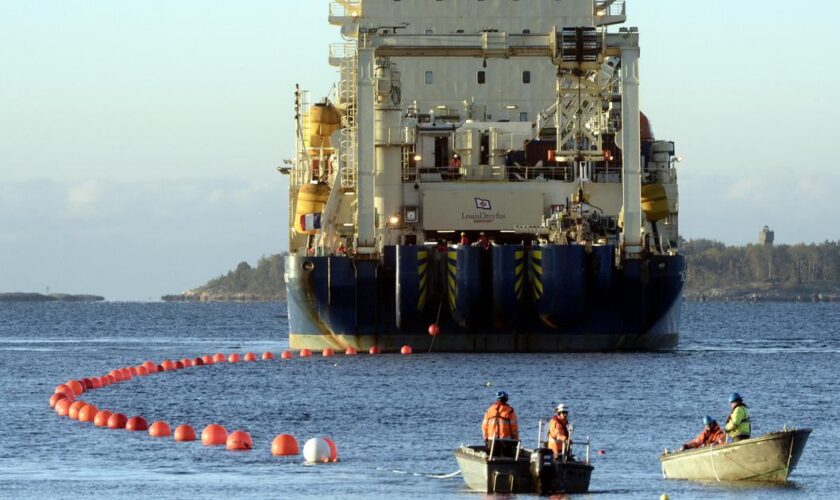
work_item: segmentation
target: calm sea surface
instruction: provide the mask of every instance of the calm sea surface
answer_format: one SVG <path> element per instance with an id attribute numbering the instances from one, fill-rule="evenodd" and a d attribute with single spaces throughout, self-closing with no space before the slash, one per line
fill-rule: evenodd
<path id="1" fill-rule="evenodd" d="M 216 353 L 280 351 L 287 347 L 285 309 L 279 304 L 0 304 L 0 488 L 1 498 L 230 498 L 234 497 L 483 498 L 466 490 L 462 478 L 438 479 L 429 476 L 458 470 L 451 451 L 461 443 L 478 443 L 481 417 L 498 389 L 509 391 L 527 445 L 536 440 L 538 418 L 549 418 L 554 402 L 569 403 L 577 437 L 592 436 L 594 470 L 590 498 L 652 499 L 667 491 L 672 498 L 840 498 L 840 385 L 840 304 L 687 304 L 684 308 L 681 347 L 674 353 L 493 355 L 429 354 L 319 358 L 205 366 L 141 378 L 86 393 L 83 399 L 103 408 L 196 427 L 214 423 L 251 432 L 256 448 L 245 454 L 149 437 L 144 433 L 106 430 L 56 416 L 46 403 L 55 386 L 69 379 L 102 374 L 121 366 Z M 746 397 L 757 435 L 786 425 L 815 428 L 790 485 L 737 487 L 662 480 L 657 456 L 664 447 L 674 448 L 700 431 L 705 413 L 725 419 L 728 393 L 736 390 Z M 329 436 L 338 444 L 341 463 L 305 467 L 299 458 L 275 458 L 270 455 L 270 441 L 278 433 L 291 433 L 302 442 L 311 437 Z"/>

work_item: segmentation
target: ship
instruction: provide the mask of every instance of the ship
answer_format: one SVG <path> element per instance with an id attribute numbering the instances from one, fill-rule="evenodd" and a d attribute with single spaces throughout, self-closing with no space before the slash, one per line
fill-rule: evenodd
<path id="1" fill-rule="evenodd" d="M 673 141 L 656 139 L 649 119 L 639 109 L 639 28 L 625 26 L 628 8 L 623 0 L 333 0 L 329 5 L 329 22 L 339 28 L 342 42 L 330 45 L 329 60 L 339 76 L 329 95 L 314 100 L 310 92 L 295 86 L 295 156 L 278 169 L 289 176 L 290 250 L 285 262 L 290 348 L 398 351 L 405 345 L 421 352 L 565 352 L 675 349 L 687 263 L 678 248 L 677 162 Z"/>

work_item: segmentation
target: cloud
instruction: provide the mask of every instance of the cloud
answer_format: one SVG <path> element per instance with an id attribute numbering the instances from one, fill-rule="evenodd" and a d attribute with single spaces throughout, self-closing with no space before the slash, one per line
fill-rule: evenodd
<path id="1" fill-rule="evenodd" d="M 744 200 L 754 200 L 760 198 L 760 181 L 755 178 L 743 178 L 731 183 L 726 190 L 726 198 L 733 201 Z"/>
<path id="2" fill-rule="evenodd" d="M 95 180 L 88 180 L 66 189 L 66 208 L 68 215 L 72 216 L 87 215 L 92 215 L 96 213 L 97 204 L 100 200 L 102 195 L 102 188 L 99 182 Z"/>

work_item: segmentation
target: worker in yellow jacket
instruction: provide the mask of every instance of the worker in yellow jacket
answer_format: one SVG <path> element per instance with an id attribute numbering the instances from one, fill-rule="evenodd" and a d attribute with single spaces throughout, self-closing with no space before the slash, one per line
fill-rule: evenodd
<path id="1" fill-rule="evenodd" d="M 751 426 L 748 409 L 741 396 L 737 392 L 731 394 L 729 399 L 731 408 L 731 411 L 728 417 L 724 428 L 731 441 L 735 442 L 750 438 L 751 434 Z"/>

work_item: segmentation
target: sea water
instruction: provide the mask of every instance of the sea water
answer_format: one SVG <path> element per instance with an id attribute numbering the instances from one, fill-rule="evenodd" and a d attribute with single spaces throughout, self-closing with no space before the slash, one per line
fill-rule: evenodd
<path id="1" fill-rule="evenodd" d="M 525 354 L 427 354 L 336 357 L 217 364 L 143 377 L 84 394 L 83 399 L 98 406 L 153 420 L 192 424 L 198 433 L 210 422 L 250 432 L 256 447 L 249 453 L 149 437 L 145 434 L 103 429 L 56 416 L 47 404 L 54 387 L 65 380 L 107 373 L 114 368 L 213 353 L 280 351 L 287 348 L 287 318 L 283 304 L 48 303 L 0 305 L 0 498 L 333 498 L 482 498 L 466 489 L 462 478 L 434 478 L 458 470 L 452 452 L 458 445 L 479 443 L 481 417 L 499 389 L 507 391 L 517 412 L 522 440 L 531 447 L 537 440 L 538 419 L 548 419 L 556 402 L 569 404 L 577 442 L 591 438 L 593 466 L 590 498 L 651 499 L 667 492 L 672 498 L 840 498 L 840 417 L 837 409 L 840 402 L 840 304 L 685 304 L 679 349 L 666 353 Z M 750 408 L 755 435 L 788 426 L 815 429 L 788 485 L 725 485 L 663 480 L 657 457 L 664 448 L 675 448 L 701 431 L 706 413 L 723 422 L 728 411 L 727 396 L 740 391 Z M 279 433 L 291 433 L 302 443 L 310 437 L 328 436 L 338 444 L 340 463 L 306 467 L 300 457 L 272 457 L 270 442 Z"/>

